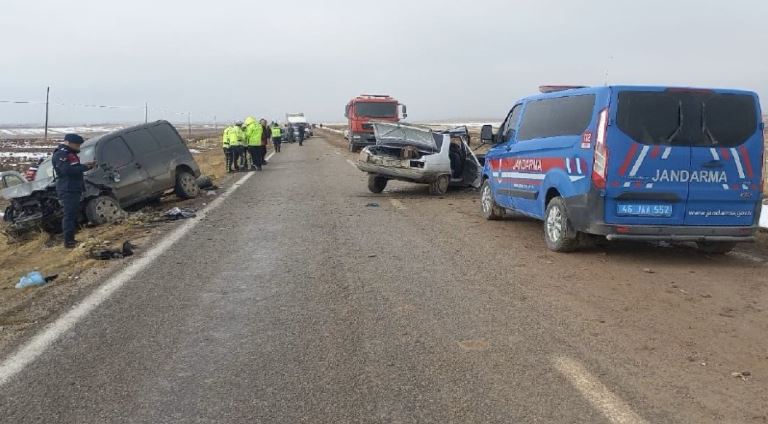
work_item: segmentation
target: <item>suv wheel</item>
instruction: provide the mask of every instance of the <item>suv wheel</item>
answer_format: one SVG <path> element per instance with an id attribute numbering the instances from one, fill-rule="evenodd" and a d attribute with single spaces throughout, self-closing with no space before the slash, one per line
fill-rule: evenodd
<path id="1" fill-rule="evenodd" d="M 498 220 L 504 217 L 504 209 L 498 205 L 495 201 L 492 190 L 490 186 L 490 181 L 486 179 L 483 182 L 481 189 L 481 208 L 483 217 L 488 220 Z"/>
<path id="2" fill-rule="evenodd" d="M 116 222 L 124 217 L 124 212 L 115 198 L 107 195 L 101 195 L 88 201 L 85 210 L 86 217 L 91 224 L 100 225 Z"/>
<path id="3" fill-rule="evenodd" d="M 368 189 L 373 193 L 381 193 L 385 188 L 387 184 L 388 180 L 383 177 L 371 174 L 368 177 Z"/>
<path id="4" fill-rule="evenodd" d="M 194 175 L 186 171 L 179 171 L 176 177 L 176 182 L 174 192 L 180 199 L 189 199 L 197 197 L 200 191 L 195 178 Z"/>
<path id="5" fill-rule="evenodd" d="M 439 175 L 433 182 L 429 184 L 429 190 L 430 194 L 435 195 L 443 195 L 447 193 L 450 181 L 449 176 L 447 175 Z"/>
<path id="6" fill-rule="evenodd" d="M 573 251 L 578 247 L 579 241 L 578 233 L 573 228 L 568 217 L 564 200 L 560 197 L 555 197 L 550 202 L 547 207 L 544 219 L 544 231 L 546 244 L 549 249 L 558 252 L 569 252 Z"/>
<path id="7" fill-rule="evenodd" d="M 736 246 L 736 242 L 697 242 L 696 244 L 699 251 L 710 254 L 725 254 L 729 252 Z"/>

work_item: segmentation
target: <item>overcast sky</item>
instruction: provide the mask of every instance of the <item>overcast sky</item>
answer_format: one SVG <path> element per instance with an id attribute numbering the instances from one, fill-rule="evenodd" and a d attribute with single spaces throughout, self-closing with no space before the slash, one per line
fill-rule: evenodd
<path id="1" fill-rule="evenodd" d="M 345 103 L 359 93 L 387 93 L 408 105 L 409 120 L 485 118 L 500 119 L 517 98 L 536 92 L 540 84 L 562 83 L 596 85 L 611 83 L 710 86 L 752 89 L 768 99 L 768 19 L 768 0 L 532 0 L 528 1 L 474 0 L 443 1 L 423 0 L 352 1 L 332 0 L 220 0 L 214 1 L 158 0 L 107 1 L 103 0 L 3 0 L 0 22 L 0 100 L 44 100 L 46 86 L 50 84 L 52 103 L 138 106 L 134 109 L 103 110 L 73 106 L 53 106 L 51 121 L 63 123 L 88 123 L 143 120 L 143 103 L 149 102 L 150 119 L 186 120 L 173 112 L 191 111 L 193 121 L 232 120 L 250 115 L 279 119 L 288 111 L 304 111 L 312 121 L 341 122 Z M 0 123 L 42 122 L 42 105 L 0 105 Z"/>

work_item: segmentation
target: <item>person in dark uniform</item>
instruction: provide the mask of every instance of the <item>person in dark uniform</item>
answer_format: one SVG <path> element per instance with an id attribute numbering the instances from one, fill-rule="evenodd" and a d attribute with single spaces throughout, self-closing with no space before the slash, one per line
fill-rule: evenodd
<path id="1" fill-rule="evenodd" d="M 93 167 L 93 163 L 81 164 L 78 154 L 84 139 L 76 134 L 67 134 L 64 138 L 64 142 L 57 147 L 52 156 L 52 162 L 56 177 L 56 188 L 58 199 L 63 207 L 64 213 L 62 221 L 65 248 L 75 248 L 78 243 L 75 239 L 75 235 L 78 225 L 78 220 L 81 209 L 81 197 L 85 188 L 83 174 Z"/>
<path id="2" fill-rule="evenodd" d="M 302 146 L 303 144 L 305 133 L 305 129 L 303 125 L 299 124 L 298 127 L 298 140 L 299 146 Z"/>

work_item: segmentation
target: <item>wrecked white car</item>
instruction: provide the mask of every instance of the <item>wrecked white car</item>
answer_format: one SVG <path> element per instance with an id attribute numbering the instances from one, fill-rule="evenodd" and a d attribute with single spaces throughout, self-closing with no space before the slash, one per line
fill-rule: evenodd
<path id="1" fill-rule="evenodd" d="M 477 158 L 469 147 L 470 137 L 466 127 L 461 127 L 445 131 L 434 131 L 430 129 L 402 123 L 372 123 L 377 144 L 363 148 L 356 165 L 360 170 L 369 174 L 368 187 L 371 192 L 379 193 L 384 190 L 389 180 L 398 180 L 429 185 L 430 194 L 444 195 L 450 186 L 473 187 L 477 188 L 480 184 L 482 167 Z"/>

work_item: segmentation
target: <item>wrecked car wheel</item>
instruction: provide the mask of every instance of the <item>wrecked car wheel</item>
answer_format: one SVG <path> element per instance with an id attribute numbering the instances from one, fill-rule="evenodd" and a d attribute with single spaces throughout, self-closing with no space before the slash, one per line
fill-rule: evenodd
<path id="1" fill-rule="evenodd" d="M 85 210 L 86 216 L 89 222 L 95 225 L 100 225 L 117 222 L 124 217 L 124 212 L 115 198 L 106 195 L 102 195 L 88 201 Z"/>
<path id="2" fill-rule="evenodd" d="M 429 190 L 430 194 L 437 195 L 443 195 L 447 193 L 450 181 L 448 175 L 439 175 L 433 182 L 429 184 Z"/>
<path id="3" fill-rule="evenodd" d="M 381 193 L 385 188 L 387 184 L 388 180 L 383 177 L 375 175 L 368 175 L 368 189 L 373 193 Z"/>
<path id="4" fill-rule="evenodd" d="M 177 196 L 182 199 L 189 199 L 197 197 L 199 194 L 200 189 L 195 178 L 191 173 L 184 171 L 180 171 L 177 175 L 175 189 L 174 191 Z"/>
<path id="5" fill-rule="evenodd" d="M 489 180 L 486 179 L 483 183 L 481 189 L 481 208 L 484 218 L 488 220 L 498 220 L 504 217 L 504 209 L 495 202 Z"/>

